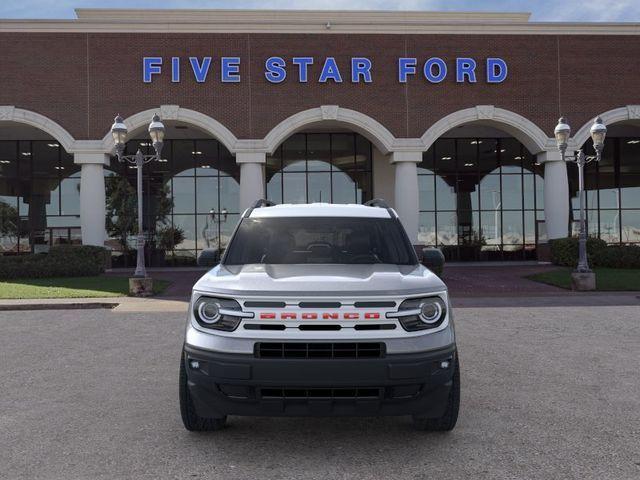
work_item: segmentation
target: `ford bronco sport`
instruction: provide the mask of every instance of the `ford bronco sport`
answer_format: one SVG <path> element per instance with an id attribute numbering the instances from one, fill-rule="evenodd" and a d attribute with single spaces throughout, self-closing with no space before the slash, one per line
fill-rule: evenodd
<path id="1" fill-rule="evenodd" d="M 216 430 L 223 427 L 228 415 L 301 416 L 343 415 L 349 416 L 411 415 L 417 429 L 451 431 L 457 420 L 460 391 L 459 366 L 450 301 L 443 281 L 419 263 L 414 249 L 395 212 L 379 199 L 363 205 L 312 204 L 304 205 L 277 205 L 262 199 L 244 213 L 218 266 L 203 276 L 193 287 L 179 377 L 179 396 L 183 425 L 189 430 Z"/>

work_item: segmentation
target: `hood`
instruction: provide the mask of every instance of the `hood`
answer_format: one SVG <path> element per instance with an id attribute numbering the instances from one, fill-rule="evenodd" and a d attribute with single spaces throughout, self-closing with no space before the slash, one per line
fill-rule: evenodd
<path id="1" fill-rule="evenodd" d="M 434 274 L 422 265 L 412 266 L 374 264 L 370 265 L 307 264 L 302 265 L 251 264 L 234 266 L 217 266 L 202 277 L 194 286 L 195 290 L 206 292 L 237 295 L 268 295 L 273 294 L 299 296 L 354 295 L 368 296 L 373 295 L 403 295 L 427 293 L 446 290 L 444 283 Z"/>

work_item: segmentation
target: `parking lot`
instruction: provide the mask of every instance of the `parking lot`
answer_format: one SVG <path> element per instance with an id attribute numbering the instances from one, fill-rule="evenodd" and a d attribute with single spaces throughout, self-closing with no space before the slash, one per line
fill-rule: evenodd
<path id="1" fill-rule="evenodd" d="M 553 478 L 636 479 L 640 477 L 640 312 L 638 306 L 613 307 L 457 308 L 456 324 L 462 363 L 462 398 L 459 424 L 451 434 L 432 434 L 414 431 L 408 418 L 277 419 L 231 417 L 226 431 L 201 434 L 185 432 L 180 421 L 177 397 L 177 370 L 183 331 L 182 313 L 120 313 L 108 310 L 0 312 L 0 477 L 9 479 L 172 478 L 277 479 L 340 479 Z"/>

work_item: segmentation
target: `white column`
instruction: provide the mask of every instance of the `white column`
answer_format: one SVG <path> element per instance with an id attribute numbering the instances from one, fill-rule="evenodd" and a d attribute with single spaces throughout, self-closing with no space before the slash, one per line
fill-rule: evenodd
<path id="1" fill-rule="evenodd" d="M 393 152 L 391 156 L 391 161 L 395 166 L 395 209 L 412 243 L 417 246 L 418 238 L 419 212 L 419 194 L 418 185 L 417 164 L 422 161 L 422 152 L 418 151 L 409 151 L 405 152 Z"/>
<path id="2" fill-rule="evenodd" d="M 92 245 L 103 246 L 106 238 L 105 224 L 106 210 L 105 185 L 103 167 L 109 164 L 109 156 L 102 153 L 83 153 L 79 152 L 74 154 L 74 162 L 81 165 L 80 204 L 80 210 L 82 241 L 83 245 Z"/>
<path id="3" fill-rule="evenodd" d="M 545 221 L 548 239 L 564 238 L 568 236 L 569 208 L 569 191 L 566 162 L 562 161 L 560 152 L 551 151 L 547 152 L 542 152 L 537 155 L 538 162 L 544 164 L 544 199 Z"/>
<path id="4" fill-rule="evenodd" d="M 266 161 L 266 154 L 263 152 L 238 152 L 236 155 L 236 161 L 240 166 L 240 200 L 239 211 L 242 212 L 253 204 L 257 200 L 265 197 L 264 170 L 264 165 Z"/>

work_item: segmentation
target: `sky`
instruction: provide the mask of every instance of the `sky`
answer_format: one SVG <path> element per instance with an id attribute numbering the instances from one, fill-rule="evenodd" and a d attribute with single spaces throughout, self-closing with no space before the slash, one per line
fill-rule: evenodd
<path id="1" fill-rule="evenodd" d="M 510 12 L 532 12 L 531 21 L 575 21 L 606 22 L 617 21 L 640 22 L 640 0 L 437 0 L 246 0 L 56 0 L 0 0 L 0 18 L 75 18 L 74 8 L 158 8 L 159 4 L 163 8 L 213 8 L 290 9 L 380 10 L 475 11 Z"/>

